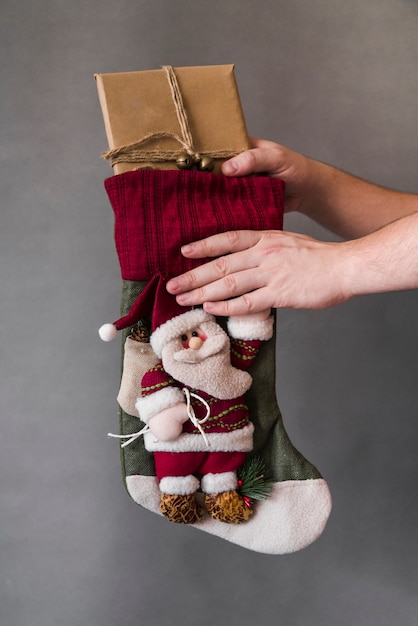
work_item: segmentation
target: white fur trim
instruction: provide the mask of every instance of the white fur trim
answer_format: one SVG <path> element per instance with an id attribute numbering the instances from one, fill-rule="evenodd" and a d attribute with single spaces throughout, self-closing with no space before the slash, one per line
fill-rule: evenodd
<path id="1" fill-rule="evenodd" d="M 134 475 L 126 476 L 126 487 L 129 494 L 135 503 L 143 507 L 152 512 L 162 516 L 160 508 L 161 493 L 158 481 L 155 476 L 146 476 L 135 474 Z"/>
<path id="2" fill-rule="evenodd" d="M 161 358 L 164 345 L 176 337 L 180 336 L 188 330 L 198 327 L 203 321 L 213 321 L 214 317 L 206 312 L 201 308 L 197 308 L 188 311 L 173 318 L 164 323 L 151 334 L 150 342 L 155 353 Z"/>
<path id="3" fill-rule="evenodd" d="M 259 553 L 275 555 L 291 553 L 306 547 L 316 540 L 324 530 L 332 508 L 331 496 L 326 480 L 318 479 L 279 482 L 274 484 L 270 497 L 256 503 L 255 513 L 245 524 L 225 524 L 207 516 L 189 528 L 206 532 L 245 548 Z M 125 477 L 128 492 L 136 503 L 160 515 L 159 506 L 161 494 L 158 487 L 158 482 L 154 476 L 133 475 Z"/>
<path id="4" fill-rule="evenodd" d="M 103 341 L 107 342 L 111 341 L 115 338 L 116 338 L 118 332 L 116 328 L 113 324 L 109 323 L 106 323 L 101 326 L 98 331 L 100 337 Z"/>
<path id="5" fill-rule="evenodd" d="M 175 495 L 186 495 L 195 493 L 199 487 L 199 481 L 196 477 L 192 475 L 186 476 L 175 476 L 165 477 L 161 480 L 159 484 L 161 492 L 168 494 Z"/>
<path id="6" fill-rule="evenodd" d="M 332 506 L 331 497 L 327 483 L 322 479 L 303 480 L 279 482 L 274 484 L 272 492 L 268 498 L 255 504 L 255 513 L 246 523 L 237 525 L 225 524 L 218 521 L 218 525 L 205 518 L 195 527 L 223 538 L 251 550 L 268 554 L 282 554 L 291 553 L 306 547 L 318 538 L 325 528 Z"/>
<path id="7" fill-rule="evenodd" d="M 202 492 L 209 494 L 221 493 L 222 492 L 234 490 L 237 488 L 237 477 L 234 471 L 215 474 L 213 472 L 203 476 L 201 482 Z"/>
<path id="8" fill-rule="evenodd" d="M 230 452 L 248 452 L 252 450 L 253 444 L 253 436 L 254 426 L 250 422 L 246 427 L 227 433 L 205 433 L 209 444 L 207 445 L 202 435 L 198 434 L 183 433 L 174 441 L 158 441 L 151 432 L 145 433 L 144 438 L 145 447 L 148 451 L 183 452 L 215 451 Z"/>
<path id="9" fill-rule="evenodd" d="M 166 387 L 148 396 L 139 397 L 136 402 L 135 406 L 142 421 L 146 423 L 155 415 L 165 409 L 180 403 L 184 403 L 184 396 L 181 390 L 175 387 Z"/>
<path id="10" fill-rule="evenodd" d="M 229 318 L 228 323 L 228 330 L 231 337 L 248 341 L 259 340 L 267 341 L 272 337 L 274 320 L 273 316 L 271 316 L 265 320 L 249 320 Z"/>

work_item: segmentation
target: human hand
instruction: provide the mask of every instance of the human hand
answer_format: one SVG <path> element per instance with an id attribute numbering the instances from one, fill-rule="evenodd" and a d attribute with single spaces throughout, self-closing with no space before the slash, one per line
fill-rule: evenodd
<path id="1" fill-rule="evenodd" d="M 278 231 L 234 231 L 215 235 L 182 247 L 182 253 L 189 258 L 219 257 L 170 280 L 167 285 L 168 291 L 175 295 L 179 304 L 188 306 L 202 304 L 208 313 L 221 316 L 234 316 L 263 311 L 270 308 L 296 308 L 319 309 L 342 303 L 353 297 L 346 285 L 350 267 L 348 254 L 350 242 L 334 243 L 322 242 L 300 234 Z"/>
<path id="2" fill-rule="evenodd" d="M 315 170 L 319 163 L 276 143 L 267 140 L 252 138 L 251 142 L 252 148 L 241 153 L 225 162 L 222 167 L 222 174 L 229 176 L 242 176 L 260 173 L 267 174 L 282 179 L 285 183 L 285 212 L 301 210 L 301 206 L 316 179 Z"/>

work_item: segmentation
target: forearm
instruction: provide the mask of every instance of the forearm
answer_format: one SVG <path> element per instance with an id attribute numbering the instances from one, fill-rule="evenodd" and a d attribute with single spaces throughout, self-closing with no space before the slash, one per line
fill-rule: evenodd
<path id="1" fill-rule="evenodd" d="M 361 179 L 328 165 L 307 158 L 306 166 L 308 171 L 304 196 L 298 208 L 299 211 L 322 225 L 329 230 L 347 239 L 361 237 L 370 233 L 393 221 L 406 216 L 418 210 L 418 195 L 399 192 L 384 188 Z"/>
<path id="2" fill-rule="evenodd" d="M 350 297 L 364 294 L 413 289 L 418 287 L 418 212 L 395 221 L 376 231 L 359 239 L 338 244 L 342 253 L 340 257 L 341 278 L 345 294 Z"/>

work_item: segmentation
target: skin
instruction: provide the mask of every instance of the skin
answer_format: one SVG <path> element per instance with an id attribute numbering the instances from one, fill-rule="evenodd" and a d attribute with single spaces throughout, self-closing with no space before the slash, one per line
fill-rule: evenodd
<path id="1" fill-rule="evenodd" d="M 261 173 L 279 177 L 286 183 L 285 212 L 299 211 L 346 240 L 341 242 L 323 242 L 301 234 L 282 231 L 230 231 L 185 245 L 182 249 L 183 256 L 190 258 L 215 257 L 211 261 L 169 281 L 167 287 L 181 305 L 203 305 L 206 311 L 215 315 L 244 315 L 272 308 L 294 308 L 317 309 L 334 306 L 362 294 L 412 289 L 418 287 L 418 195 L 399 192 L 381 187 L 309 158 L 269 141 L 253 139 L 253 148 L 224 163 L 222 172 L 228 176 L 242 176 Z"/>

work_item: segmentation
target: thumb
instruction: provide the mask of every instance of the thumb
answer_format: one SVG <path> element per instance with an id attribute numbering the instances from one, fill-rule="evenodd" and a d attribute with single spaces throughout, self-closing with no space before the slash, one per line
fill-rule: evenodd
<path id="1" fill-rule="evenodd" d="M 229 176 L 243 176 L 262 171 L 263 170 L 257 169 L 258 162 L 257 155 L 258 149 L 251 149 L 243 152 L 229 160 L 225 161 L 222 166 L 222 174 Z"/>
<path id="2" fill-rule="evenodd" d="M 223 174 L 231 176 L 241 176 L 258 173 L 262 173 L 275 176 L 279 176 L 289 165 L 293 158 L 296 155 L 284 147 L 271 141 L 261 139 L 251 138 L 251 142 L 252 148 L 241 153 L 225 162 L 222 167 Z"/>

